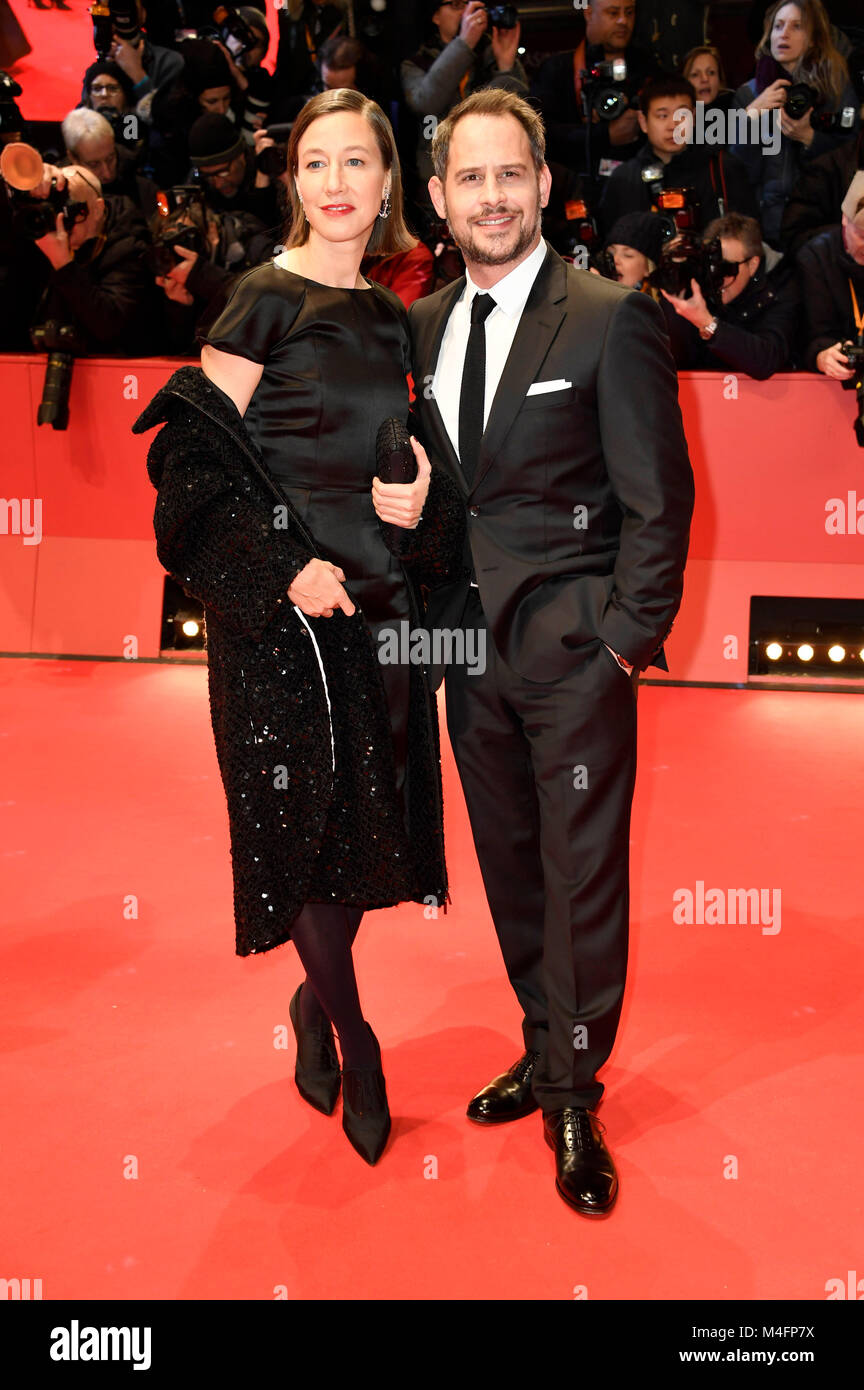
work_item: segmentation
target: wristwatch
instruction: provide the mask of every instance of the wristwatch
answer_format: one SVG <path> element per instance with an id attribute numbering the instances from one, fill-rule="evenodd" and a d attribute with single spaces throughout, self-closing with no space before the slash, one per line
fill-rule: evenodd
<path id="1" fill-rule="evenodd" d="M 708 341 L 716 333 L 718 326 L 718 320 L 715 316 L 704 326 L 698 330 L 701 338 Z"/>

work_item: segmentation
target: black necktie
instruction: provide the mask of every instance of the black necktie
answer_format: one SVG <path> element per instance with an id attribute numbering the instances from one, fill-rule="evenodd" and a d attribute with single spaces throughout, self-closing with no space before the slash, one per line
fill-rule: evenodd
<path id="1" fill-rule="evenodd" d="M 486 364 L 485 320 L 496 306 L 496 301 L 488 294 L 476 293 L 471 304 L 471 324 L 463 370 L 459 412 L 459 458 L 469 489 L 473 483 L 484 427 Z"/>

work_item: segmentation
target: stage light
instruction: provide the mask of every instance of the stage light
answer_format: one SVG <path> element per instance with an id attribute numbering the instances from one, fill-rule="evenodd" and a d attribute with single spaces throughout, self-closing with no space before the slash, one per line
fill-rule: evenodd
<path id="1" fill-rule="evenodd" d="M 200 626 L 198 622 L 189 618 L 182 623 L 182 631 L 185 636 L 192 637 L 197 636 L 200 630 Z"/>
<path id="2" fill-rule="evenodd" d="M 796 653 L 800 661 L 809 662 L 814 657 L 814 650 L 812 646 L 806 643 L 805 643 L 798 646 Z"/>
<path id="3" fill-rule="evenodd" d="M 831 661 L 836 663 L 844 660 L 846 656 L 846 649 L 841 645 L 835 644 L 828 648 L 828 656 Z"/>
<path id="4" fill-rule="evenodd" d="M 776 642 L 771 642 L 766 645 L 766 654 L 769 659 L 773 661 L 779 660 L 783 653 L 783 649 L 782 645 Z"/>

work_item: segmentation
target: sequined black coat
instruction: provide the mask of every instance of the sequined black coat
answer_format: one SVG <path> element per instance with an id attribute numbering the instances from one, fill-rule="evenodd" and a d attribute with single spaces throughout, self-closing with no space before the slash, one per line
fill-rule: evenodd
<path id="1" fill-rule="evenodd" d="M 448 900 L 443 841 L 440 759 L 436 708 L 422 668 L 412 666 L 407 779 L 407 831 L 398 805 L 391 731 L 383 681 L 373 640 L 358 609 L 350 618 L 337 609 L 331 619 L 312 620 L 326 679 L 326 690 L 313 640 L 286 593 L 297 574 L 317 552 L 314 539 L 272 481 L 234 403 L 196 367 L 184 366 L 174 373 L 132 427 L 137 434 L 163 424 L 150 448 L 146 467 L 157 494 L 154 518 L 157 557 L 176 581 L 205 607 L 211 720 L 229 814 L 237 955 L 265 951 L 288 940 L 292 921 L 305 901 L 341 902 L 372 909 L 409 901 L 443 904 Z M 451 481 L 435 469 L 422 521 L 411 535 L 412 596 L 449 575 L 461 552 L 465 512 Z"/>

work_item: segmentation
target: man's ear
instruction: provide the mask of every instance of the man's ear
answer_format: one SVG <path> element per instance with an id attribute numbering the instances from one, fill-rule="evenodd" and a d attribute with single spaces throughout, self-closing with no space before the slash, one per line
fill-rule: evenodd
<path id="1" fill-rule="evenodd" d="M 438 177 L 433 175 L 428 182 L 428 190 L 435 210 L 439 217 L 446 220 L 447 216 L 443 185 L 441 181 Z"/>
<path id="2" fill-rule="evenodd" d="M 547 164 L 544 164 L 539 174 L 539 185 L 541 197 L 541 207 L 545 208 L 548 204 L 551 191 L 552 181 L 552 176 Z"/>
<path id="3" fill-rule="evenodd" d="M 641 109 L 637 111 L 638 122 L 642 132 L 647 134 L 647 124 L 645 116 Z"/>

